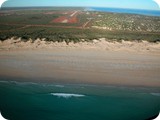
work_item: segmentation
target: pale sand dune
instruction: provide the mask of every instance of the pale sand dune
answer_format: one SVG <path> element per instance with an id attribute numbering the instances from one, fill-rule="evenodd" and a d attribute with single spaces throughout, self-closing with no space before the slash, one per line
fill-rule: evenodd
<path id="1" fill-rule="evenodd" d="M 61 48 L 62 49 L 78 49 L 87 50 L 89 49 L 105 51 L 117 51 L 134 52 L 148 53 L 150 52 L 153 54 L 160 54 L 160 43 L 150 43 L 146 41 L 139 42 L 135 41 L 132 42 L 128 41 L 122 41 L 121 43 L 119 42 L 113 41 L 115 42 L 109 42 L 107 41 L 103 38 L 102 38 L 98 40 L 93 40 L 93 42 L 84 42 L 74 43 L 70 42 L 68 46 L 65 42 L 57 43 L 59 42 L 47 42 L 43 40 L 38 39 L 33 42 L 30 40 L 26 42 L 21 41 L 21 39 L 13 40 L 15 39 L 10 39 L 3 41 L 5 42 L 0 41 L 0 51 L 7 50 L 28 50 L 39 49 L 52 50 Z"/>
<path id="2" fill-rule="evenodd" d="M 116 43 L 118 42 L 110 43 L 102 40 L 100 41 L 94 40 L 94 43 L 78 43 L 76 44 L 72 43 L 68 46 L 64 43 L 47 43 L 44 41 L 37 40 L 33 43 L 29 42 L 25 43 L 18 40 L 9 40 L 0 43 L 0 77 L 27 78 L 29 81 L 30 79 L 34 80 L 47 81 L 62 83 L 60 82 L 70 83 L 93 84 L 123 85 L 146 86 L 156 86 L 160 87 L 160 43 L 153 43 L 143 42 L 139 43 L 133 42 L 128 42 Z"/>

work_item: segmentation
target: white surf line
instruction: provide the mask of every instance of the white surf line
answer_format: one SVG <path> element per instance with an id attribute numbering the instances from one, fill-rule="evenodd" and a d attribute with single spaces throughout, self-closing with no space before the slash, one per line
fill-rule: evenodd
<path id="1" fill-rule="evenodd" d="M 72 17 L 79 11 L 76 11 L 69 16 Z"/>
<path id="2" fill-rule="evenodd" d="M 160 93 L 149 93 L 152 95 L 156 96 L 160 96 Z"/>
<path id="3" fill-rule="evenodd" d="M 58 97 L 68 98 L 73 97 L 84 97 L 86 95 L 79 94 L 65 93 L 52 93 L 50 94 Z"/>
<path id="4" fill-rule="evenodd" d="M 66 86 L 63 85 L 53 85 L 56 87 L 62 88 Z"/>

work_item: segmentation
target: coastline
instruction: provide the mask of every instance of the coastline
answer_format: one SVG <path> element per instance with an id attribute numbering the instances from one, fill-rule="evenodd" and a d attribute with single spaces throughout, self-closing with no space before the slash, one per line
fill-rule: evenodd
<path id="1" fill-rule="evenodd" d="M 65 42 L 60 43 L 56 43 L 37 40 L 33 43 L 30 41 L 26 42 L 22 42 L 20 39 L 16 40 L 11 39 L 0 43 L 0 76 L 2 77 L 6 76 L 10 78 L 24 78 L 36 82 L 43 82 L 48 81 L 57 83 L 80 84 L 91 84 L 114 85 L 135 86 L 160 87 L 160 62 L 160 43 L 149 43 L 145 41 L 139 42 L 122 41 L 121 43 L 115 42 L 108 42 L 103 40 L 103 38 L 100 40 L 92 40 L 94 41 L 89 43 L 85 42 L 75 43 L 71 43 L 70 42 L 68 46 Z"/>
<path id="2" fill-rule="evenodd" d="M 154 16 L 158 16 L 156 17 L 160 16 L 160 12 L 157 10 L 153 10 L 139 9 L 134 9 L 120 8 L 112 8 L 98 7 L 90 7 L 92 8 L 88 8 L 88 10 L 92 11 L 96 10 L 94 11 L 108 12 L 114 13 L 129 14 L 134 14 L 141 15 Z"/>
<path id="3" fill-rule="evenodd" d="M 96 120 L 118 120 L 116 119 L 128 120 L 132 119 L 137 120 L 142 120 L 153 119 L 158 115 L 160 108 L 160 23 L 160 11 L 111 8 L 100 8 L 101 10 L 92 11 L 93 9 L 88 10 L 84 7 L 35 7 L 5 8 L 0 11 L 0 63 L 0 96 L 2 96 L 0 102 L 1 114 L 5 119 L 22 120 L 56 120 L 54 119 L 63 120 L 89 120 L 87 119 Z"/>

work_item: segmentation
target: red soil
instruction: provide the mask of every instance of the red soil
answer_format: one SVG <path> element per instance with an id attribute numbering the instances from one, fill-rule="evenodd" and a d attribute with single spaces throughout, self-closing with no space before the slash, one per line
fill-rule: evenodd
<path id="1" fill-rule="evenodd" d="M 64 16 L 61 16 L 51 21 L 51 23 L 64 23 L 64 21 L 65 21 L 65 23 L 77 23 L 79 21 L 77 20 L 77 14 L 74 15 L 74 16 L 69 16 L 74 13 L 73 12 L 68 12 L 67 15 Z M 66 21 L 65 20 L 66 20 Z"/>
<path id="2" fill-rule="evenodd" d="M 61 23 L 67 18 L 65 16 L 61 16 L 57 18 L 52 21 L 54 23 Z"/>
<path id="3" fill-rule="evenodd" d="M 78 21 L 76 16 L 73 17 L 68 19 L 68 23 L 77 23 Z"/>

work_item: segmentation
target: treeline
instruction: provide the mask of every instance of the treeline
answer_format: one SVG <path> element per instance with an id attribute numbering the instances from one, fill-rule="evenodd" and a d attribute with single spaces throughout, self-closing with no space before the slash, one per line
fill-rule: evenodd
<path id="1" fill-rule="evenodd" d="M 53 28 L 35 27 L 28 27 L 30 28 L 21 29 L 13 31 L 4 32 L 0 32 L 0 40 L 5 40 L 14 36 L 15 37 L 20 38 L 18 37 L 22 38 L 22 40 L 26 41 L 30 39 L 35 40 L 38 38 L 43 39 L 41 38 L 45 38 L 46 41 L 56 41 L 60 42 L 64 41 L 67 43 L 72 42 L 87 41 L 92 41 L 93 39 L 106 38 L 106 39 L 119 41 L 124 40 L 130 40 L 128 41 L 136 40 L 140 41 L 142 40 L 146 40 L 150 42 L 155 42 L 159 41 L 160 43 L 160 35 L 159 33 L 145 32 L 136 32 L 118 31 L 109 31 L 105 30 L 89 29 L 85 29 L 67 28 Z"/>

